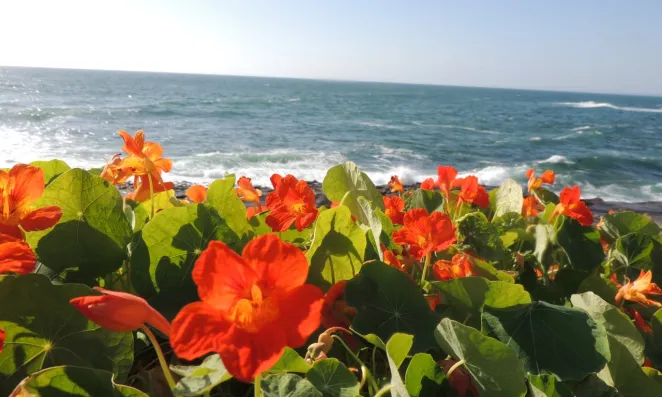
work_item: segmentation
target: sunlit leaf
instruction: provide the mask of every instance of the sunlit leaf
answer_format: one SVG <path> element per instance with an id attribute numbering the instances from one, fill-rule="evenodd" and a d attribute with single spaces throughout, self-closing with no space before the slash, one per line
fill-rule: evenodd
<path id="1" fill-rule="evenodd" d="M 240 237 L 250 239 L 253 233 L 251 228 L 248 223 L 246 216 L 246 209 L 245 205 L 237 195 L 235 187 L 235 174 L 225 175 L 225 178 L 214 181 L 209 187 L 207 193 L 207 200 L 210 205 L 216 209 L 219 214 L 226 222 L 231 229 Z"/>
<path id="2" fill-rule="evenodd" d="M 210 391 L 218 385 L 232 377 L 228 372 L 218 354 L 214 354 L 205 358 L 201 364 L 196 366 L 171 366 L 170 369 L 175 373 L 183 377 L 177 383 L 173 391 L 174 396 L 185 396 L 187 397 L 198 396 Z"/>
<path id="3" fill-rule="evenodd" d="M 652 264 L 652 258 L 653 252 L 656 248 L 652 237 L 641 233 L 633 233 L 620 237 L 616 241 L 615 250 L 615 260 L 624 266 L 629 266 L 644 270 L 650 269 Z"/>
<path id="4" fill-rule="evenodd" d="M 505 258 L 508 254 L 494 227 L 487 219 L 485 215 L 479 212 L 475 212 L 466 215 L 457 221 L 457 229 L 459 236 L 459 240 L 464 244 L 470 245 L 478 256 L 491 261 L 499 261 Z"/>
<path id="5" fill-rule="evenodd" d="M 110 371 L 118 376 L 119 381 L 125 380 L 132 364 L 133 354 L 133 337 L 131 333 L 119 333 L 106 330 L 93 323 L 69 304 L 69 300 L 79 296 L 96 295 L 100 293 L 80 284 L 52 285 L 46 276 L 33 274 L 24 276 L 0 276 L 0 303 L 0 328 L 6 332 L 4 348 L 0 354 L 0 395 L 7 395 L 21 380 L 29 375 L 48 367 L 63 365 L 73 365 Z"/>
<path id="6" fill-rule="evenodd" d="M 367 225 L 369 228 L 371 234 L 372 232 L 372 241 L 374 245 L 375 250 L 378 254 L 379 260 L 383 261 L 383 254 L 380 242 L 383 227 L 382 226 L 382 222 L 380 218 L 371 207 L 369 202 L 363 197 L 359 197 L 358 201 L 361 210 L 363 214 L 363 218 L 368 221 Z M 375 211 L 379 211 L 378 209 Z"/>
<path id="7" fill-rule="evenodd" d="M 634 233 L 640 233 L 649 236 L 658 236 L 660 233 L 660 227 L 649 217 L 645 215 L 629 211 L 615 212 L 611 214 L 604 215 L 599 225 L 600 229 L 611 242 L 619 237 Z"/>
<path id="8" fill-rule="evenodd" d="M 278 232 L 277 234 L 283 241 L 292 243 L 300 247 L 304 247 L 311 240 L 313 232 L 313 228 L 307 228 L 300 231 L 296 230 L 296 228 L 291 228 L 283 232 Z M 263 213 L 254 216 L 248 221 L 253 230 L 254 234 L 257 236 L 273 233 L 272 228 L 266 224 L 266 219 L 269 214 L 267 213 Z"/>
<path id="9" fill-rule="evenodd" d="M 294 350 L 292 348 L 286 347 L 283 354 L 277 363 L 271 368 L 266 373 L 278 373 L 293 372 L 306 374 L 312 366 L 308 363 Z"/>
<path id="10" fill-rule="evenodd" d="M 152 208 L 154 209 L 153 212 L 155 214 L 167 208 L 172 208 L 176 206 L 171 199 L 174 195 L 174 190 L 165 192 L 161 192 L 154 194 L 153 198 L 140 203 L 135 203 L 133 210 L 133 215 L 135 220 L 133 227 L 134 231 L 138 231 L 142 229 L 149 220 L 152 215 Z"/>
<path id="11" fill-rule="evenodd" d="M 262 379 L 260 385 L 263 397 L 322 397 L 322 393 L 314 387 L 310 381 L 295 374 L 283 373 L 268 376 Z"/>
<path id="12" fill-rule="evenodd" d="M 611 359 L 608 364 L 598 375 L 605 383 L 615 388 L 625 397 L 649 397 L 662 396 L 662 386 L 657 382 L 645 373 L 632 355 L 627 347 L 610 335 L 609 338 L 609 347 L 611 354 Z"/>
<path id="13" fill-rule="evenodd" d="M 43 170 L 44 176 L 45 186 L 49 185 L 53 180 L 62 174 L 71 169 L 64 161 L 54 159 L 49 161 L 35 161 L 29 164 L 30 165 L 41 168 Z"/>
<path id="14" fill-rule="evenodd" d="M 540 375 L 528 374 L 528 379 L 529 393 L 531 397 L 562 397 L 562 395 L 556 390 L 557 386 L 557 382 L 555 377 L 551 375 Z"/>
<path id="15" fill-rule="evenodd" d="M 444 200 L 440 192 L 428 190 L 421 189 L 417 189 L 406 201 L 407 206 L 407 210 L 418 208 L 423 208 L 429 213 L 436 211 L 443 212 L 443 204 Z"/>
<path id="16" fill-rule="evenodd" d="M 356 217 L 360 223 L 369 224 L 367 219 L 363 218 L 363 213 L 360 208 L 358 198 L 363 197 L 369 202 L 372 208 L 377 208 L 383 211 L 384 205 L 382 195 L 376 188 L 374 184 L 366 174 L 360 171 L 355 163 L 349 161 L 333 167 L 328 170 L 323 182 L 322 188 L 324 193 L 330 201 L 341 202 L 349 208 L 352 215 Z"/>
<path id="17" fill-rule="evenodd" d="M 433 397 L 443 395 L 445 391 L 449 389 L 448 381 L 441 366 L 436 363 L 432 356 L 426 353 L 419 353 L 413 356 L 407 367 L 405 378 L 406 389 L 412 397 Z"/>
<path id="18" fill-rule="evenodd" d="M 518 213 L 522 211 L 523 203 L 523 192 L 521 186 L 515 181 L 511 179 L 507 179 L 500 186 L 496 194 L 495 210 L 494 217 L 499 217 L 506 213 L 511 212 Z"/>

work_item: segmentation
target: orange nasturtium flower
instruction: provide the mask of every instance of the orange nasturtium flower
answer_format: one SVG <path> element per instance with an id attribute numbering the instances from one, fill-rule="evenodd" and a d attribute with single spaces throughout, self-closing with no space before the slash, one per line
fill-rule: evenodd
<path id="1" fill-rule="evenodd" d="M 536 178 L 534 169 L 532 168 L 526 172 L 526 177 L 529 178 L 528 185 L 528 191 L 530 192 L 533 190 L 539 189 L 543 184 L 554 184 L 555 178 L 555 174 L 553 170 L 547 170 L 543 172 L 539 178 Z"/>
<path id="2" fill-rule="evenodd" d="M 395 253 L 390 250 L 382 243 L 380 243 L 381 248 L 383 253 L 383 262 L 388 265 L 392 267 L 396 268 L 405 272 L 408 272 L 409 268 L 407 265 L 402 263 Z"/>
<path id="3" fill-rule="evenodd" d="M 389 217 L 393 224 L 400 225 L 403 223 L 404 216 L 405 202 L 403 199 L 397 196 L 383 196 L 383 200 L 385 207 L 385 214 Z"/>
<path id="4" fill-rule="evenodd" d="M 344 300 L 344 293 L 347 282 L 347 280 L 343 280 L 331 286 L 330 288 L 324 296 L 321 315 L 321 324 L 326 329 L 334 327 L 338 327 L 349 328 L 357 312 L 355 308 L 351 306 L 348 306 Z"/>
<path id="5" fill-rule="evenodd" d="M 652 328 L 636 309 L 632 308 L 623 308 L 622 310 L 632 318 L 634 323 L 635 327 L 646 334 L 652 334 Z"/>
<path id="6" fill-rule="evenodd" d="M 409 253 L 413 256 L 420 260 L 429 253 L 443 251 L 452 245 L 456 240 L 455 229 L 450 218 L 445 214 L 436 211 L 429 215 L 425 209 L 421 208 L 417 208 L 406 212 L 404 218 L 404 226 L 399 230 L 393 232 L 393 238 L 395 243 L 399 245 L 409 245 Z"/>
<path id="7" fill-rule="evenodd" d="M 458 196 L 460 202 L 471 203 L 483 208 L 487 208 L 489 205 L 489 196 L 484 187 L 480 186 L 478 183 L 478 178 L 472 175 L 464 178 L 457 179 L 454 185 L 460 186 L 461 190 Z"/>
<path id="8" fill-rule="evenodd" d="M 35 268 L 37 260 L 31 247 L 25 242 L 13 236 L 4 234 L 0 234 L 0 274 L 7 273 L 28 274 L 33 272 Z"/>
<path id="9" fill-rule="evenodd" d="M 295 245 L 283 242 L 277 235 L 267 234 L 254 239 L 246 245 L 241 257 L 220 241 L 212 241 L 196 262 L 192 273 L 201 301 L 186 305 L 177 315 L 173 321 L 170 340 L 176 355 L 184 360 L 193 360 L 211 352 L 219 353 L 230 374 L 239 380 L 249 381 L 270 368 L 278 361 L 286 346 L 296 348 L 304 345 L 308 338 L 320 325 L 323 300 L 323 293 L 318 287 L 305 283 L 309 268 L 308 262 L 304 255 Z"/>
<path id="10" fill-rule="evenodd" d="M 388 183 L 388 185 L 393 193 L 400 192 L 404 192 L 404 188 L 402 183 L 397 175 L 393 175 Z"/>
<path id="11" fill-rule="evenodd" d="M 458 172 L 454 167 L 450 166 L 439 166 L 437 169 L 438 175 L 438 179 L 436 183 L 437 184 L 447 200 L 450 201 L 450 192 L 453 186 L 457 176 Z"/>
<path id="12" fill-rule="evenodd" d="M 41 168 L 23 164 L 17 164 L 8 171 L 0 170 L 0 233 L 7 234 L 23 240 L 23 231 L 36 231 L 48 229 L 53 226 L 60 220 L 62 213 L 59 207 L 53 206 L 34 208 L 31 204 L 42 196 L 45 186 L 43 172 Z"/>
<path id="13" fill-rule="evenodd" d="M 464 254 L 456 254 L 452 259 L 452 261 L 442 260 L 437 261 L 433 266 L 433 271 L 437 279 L 444 281 L 454 279 L 472 276 L 472 263 L 470 258 Z"/>
<path id="14" fill-rule="evenodd" d="M 423 190 L 434 190 L 436 185 L 436 184 L 433 178 L 429 178 L 420 183 L 420 188 Z"/>
<path id="15" fill-rule="evenodd" d="M 275 190 L 267 196 L 266 203 L 271 211 L 267 217 L 265 222 L 275 231 L 282 232 L 288 230 L 293 223 L 297 230 L 301 231 L 311 225 L 317 217 L 318 213 L 315 200 L 315 194 L 305 181 L 300 181 L 292 175 L 279 178 L 272 177 L 272 182 L 276 179 Z"/>
<path id="16" fill-rule="evenodd" d="M 129 332 L 140 328 L 146 324 L 150 324 L 161 332 L 166 336 L 170 334 L 170 325 L 166 319 L 146 302 L 143 298 L 127 293 L 107 290 L 99 287 L 93 288 L 103 294 L 101 295 L 83 296 L 71 299 L 70 302 L 75 308 L 90 320 L 104 328 L 117 332 Z"/>
<path id="17" fill-rule="evenodd" d="M 654 283 L 651 282 L 652 278 L 652 271 L 645 272 L 642 270 L 637 279 L 633 282 L 628 281 L 619 289 L 615 299 L 616 304 L 620 304 L 623 300 L 635 302 L 645 305 L 651 305 L 661 307 L 661 303 L 647 298 L 646 295 L 662 295 L 662 289 Z"/>
<path id="18" fill-rule="evenodd" d="M 591 226 L 593 222 L 593 216 L 591 211 L 587 206 L 585 202 L 580 200 L 580 190 L 578 186 L 573 186 L 572 188 L 566 187 L 560 192 L 560 200 L 553 212 L 550 220 L 559 214 L 568 216 L 578 221 L 582 226 Z"/>
<path id="19" fill-rule="evenodd" d="M 527 217 L 536 216 L 540 212 L 538 208 L 539 203 L 536 197 L 532 195 L 525 198 L 524 199 L 522 211 L 522 216 Z"/>
<path id="20" fill-rule="evenodd" d="M 186 190 L 185 194 L 191 202 L 200 204 L 205 202 L 207 198 L 207 188 L 201 185 L 193 185 Z"/>
<path id="21" fill-rule="evenodd" d="M 105 179 L 115 185 L 124 184 L 132 174 L 126 170 L 121 169 L 120 166 L 122 161 L 121 156 L 121 152 L 117 154 L 113 155 L 112 159 L 106 163 L 100 175 L 101 178 Z"/>
<path id="22" fill-rule="evenodd" d="M 260 198 L 262 196 L 262 192 L 258 189 L 255 189 L 252 183 L 250 178 L 243 176 L 236 182 L 239 188 L 235 189 L 239 197 L 242 201 L 256 203 L 259 209 L 261 207 Z"/>

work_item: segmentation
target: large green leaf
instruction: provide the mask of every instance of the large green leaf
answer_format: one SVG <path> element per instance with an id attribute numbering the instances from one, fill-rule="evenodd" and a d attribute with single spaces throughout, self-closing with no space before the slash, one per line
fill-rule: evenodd
<path id="1" fill-rule="evenodd" d="M 390 383 L 392 387 L 391 394 L 394 397 L 408 397 L 409 395 L 404 382 L 400 374 L 399 369 L 410 351 L 413 344 L 413 336 L 408 334 L 396 333 L 389 340 L 386 344 L 387 361 L 388 361 L 391 377 Z"/>
<path id="2" fill-rule="evenodd" d="M 174 396 L 184 396 L 189 397 L 198 396 L 210 391 L 218 385 L 232 377 L 227 370 L 218 354 L 214 354 L 205 358 L 201 364 L 196 366 L 171 366 L 170 369 L 175 373 L 183 377 L 177 383 L 173 391 Z"/>
<path id="3" fill-rule="evenodd" d="M 514 305 L 531 303 L 531 298 L 521 285 L 498 281 L 489 281 L 481 277 L 468 277 L 432 283 L 434 289 L 439 292 L 441 309 L 446 309 L 444 314 L 452 319 L 480 329 L 481 321 L 481 312 L 485 304 L 501 308 L 509 307 Z"/>
<path id="4" fill-rule="evenodd" d="M 530 397 L 562 397 L 560 393 L 555 389 L 557 389 L 556 384 L 557 382 L 555 377 L 551 375 L 538 375 L 528 374 L 529 393 Z"/>
<path id="5" fill-rule="evenodd" d="M 324 397 L 355 397 L 359 392 L 359 383 L 356 378 L 342 362 L 334 358 L 329 358 L 315 362 L 313 366 L 307 373 L 307 378 L 314 387 L 320 391 Z"/>
<path id="6" fill-rule="evenodd" d="M 407 210 L 418 208 L 423 208 L 429 213 L 436 211 L 442 212 L 443 207 L 442 206 L 444 201 L 442 196 L 439 192 L 430 190 L 418 189 L 407 200 Z"/>
<path id="7" fill-rule="evenodd" d="M 592 319 L 605 327 L 607 334 L 615 338 L 628 349 L 636 361 L 640 366 L 644 361 L 644 340 L 640 333 L 636 328 L 628 316 L 619 309 L 605 301 L 597 295 L 592 292 L 585 292 L 585 293 L 573 295 L 571 299 L 573 306 L 579 308 L 588 312 Z"/>
<path id="8" fill-rule="evenodd" d="M 598 375 L 607 385 L 615 387 L 624 397 L 651 397 L 662 396 L 662 386 L 644 373 L 642 369 L 630 352 L 628 348 L 610 335 L 609 338 L 609 348 L 611 352 L 611 359 L 608 364 Z"/>
<path id="9" fill-rule="evenodd" d="M 306 255 L 310 263 L 308 281 L 325 290 L 337 282 L 350 279 L 356 275 L 363 265 L 364 255 L 367 243 L 365 234 L 361 229 L 351 218 L 350 210 L 344 205 L 324 211 L 320 214 L 315 224 L 313 241 Z"/>
<path id="10" fill-rule="evenodd" d="M 248 239 L 253 235 L 252 230 L 248 223 L 246 216 L 246 209 L 245 205 L 237 195 L 235 187 L 235 174 L 226 175 L 224 179 L 219 179 L 213 182 L 209 187 L 207 193 L 207 201 L 211 206 L 215 208 L 228 225 L 238 236 Z"/>
<path id="11" fill-rule="evenodd" d="M 525 383 L 525 374 L 521 364 L 514 351 L 496 339 L 483 335 L 480 331 L 452 320 L 445 318 L 439 324 L 435 332 L 435 337 L 442 349 L 456 361 L 464 361 L 464 367 L 473 379 L 473 383 L 481 396 L 500 397 L 512 397 L 525 396 L 527 389 Z"/>
<path id="12" fill-rule="evenodd" d="M 520 213 L 522 211 L 523 203 L 523 192 L 521 186 L 515 181 L 511 179 L 507 179 L 502 183 L 496 194 L 495 212 L 493 216 L 498 217 L 508 212 Z"/>
<path id="13" fill-rule="evenodd" d="M 154 194 L 153 199 L 138 203 L 135 203 L 133 207 L 133 212 L 134 222 L 133 227 L 134 231 L 138 231 L 142 229 L 152 216 L 152 212 L 155 214 L 165 209 L 175 207 L 176 201 L 172 199 L 175 194 L 174 190 Z"/>
<path id="14" fill-rule="evenodd" d="M 627 235 L 619 237 L 616 241 L 615 250 L 615 259 L 621 264 L 625 266 L 630 266 L 646 270 L 650 269 L 652 264 L 652 255 L 656 247 L 652 237 L 642 233 L 632 233 Z"/>
<path id="15" fill-rule="evenodd" d="M 18 397 L 132 397 L 149 397 L 144 393 L 131 387 L 114 383 L 114 377 L 112 372 L 78 366 L 55 366 L 34 373 L 28 377 L 17 387 L 14 395 Z"/>
<path id="16" fill-rule="evenodd" d="M 277 363 L 271 368 L 266 372 L 271 373 L 283 373 L 287 372 L 306 373 L 311 369 L 311 365 L 294 350 L 290 347 L 286 347 L 283 354 Z"/>
<path id="17" fill-rule="evenodd" d="M 277 234 L 283 241 L 292 243 L 302 248 L 308 246 L 312 237 L 313 232 L 313 228 L 307 228 L 300 231 L 296 230 L 296 228 L 291 228 L 283 232 L 278 232 Z M 266 234 L 274 233 L 271 227 L 266 224 L 266 218 L 270 214 L 266 212 L 254 216 L 248 221 L 253 230 L 253 231 L 256 236 L 260 236 Z"/>
<path id="18" fill-rule="evenodd" d="M 52 285 L 46 276 L 34 274 L 23 276 L 0 276 L 0 326 L 5 332 L 5 344 L 0 357 L 0 395 L 8 395 L 17 383 L 29 375 L 48 367 L 60 365 L 73 365 L 113 371 L 121 382 L 125 379 L 132 364 L 133 356 L 133 337 L 131 333 L 112 332 L 102 328 L 90 321 L 68 302 L 75 297 L 101 294 L 86 286 L 79 284 Z"/>
<path id="19" fill-rule="evenodd" d="M 383 261 L 383 254 L 380 242 L 383 227 L 382 226 L 382 221 L 376 211 L 380 211 L 379 209 L 375 210 L 372 209 L 369 202 L 363 197 L 358 197 L 359 205 L 361 210 L 364 215 L 363 217 L 368 221 L 367 225 L 369 229 L 372 234 L 372 242 L 377 253 L 379 261 Z"/>
<path id="20" fill-rule="evenodd" d="M 60 160 L 54 159 L 49 161 L 35 161 L 29 164 L 29 165 L 41 168 L 43 170 L 44 178 L 45 185 L 47 186 L 55 179 L 62 174 L 72 169 L 64 162 Z"/>
<path id="21" fill-rule="evenodd" d="M 582 310 L 553 305 L 545 302 L 534 302 L 530 305 L 501 309 L 485 307 L 483 313 L 483 331 L 503 342 L 513 349 L 523 362 L 526 371 L 534 374 L 551 373 L 555 375 L 561 380 L 580 380 L 590 373 L 599 371 L 606 363 L 610 357 L 606 331 L 602 325 L 593 321 L 587 313 Z"/>
<path id="22" fill-rule="evenodd" d="M 42 197 L 35 205 L 39 207 L 46 206 L 59 206 L 64 214 L 56 226 L 48 230 L 28 233 L 28 241 L 35 250 L 41 262 L 57 273 L 69 269 L 75 269 L 84 277 L 91 278 L 105 275 L 119 268 L 126 258 L 126 247 L 132 236 L 131 226 L 124 214 L 122 206 L 122 199 L 117 189 L 105 180 L 90 174 L 80 169 L 72 169 L 59 176 L 46 188 Z"/>
<path id="23" fill-rule="evenodd" d="M 570 265 L 575 269 L 591 272 L 600 265 L 604 258 L 604 254 L 600 240 L 600 236 L 598 232 L 591 227 L 583 226 L 573 219 L 568 217 L 563 217 L 563 223 L 556 235 L 558 243 L 563 249 L 567 255 Z"/>
<path id="24" fill-rule="evenodd" d="M 466 215 L 459 219 L 457 223 L 457 230 L 459 234 L 460 241 L 471 246 L 476 254 L 481 257 L 491 261 L 500 261 L 506 257 L 507 252 L 495 228 L 488 220 L 484 214 L 480 212 L 475 212 Z"/>
<path id="25" fill-rule="evenodd" d="M 322 188 L 324 193 L 329 200 L 342 203 L 349 207 L 351 213 L 356 217 L 358 221 L 364 224 L 368 224 L 367 219 L 363 218 L 363 213 L 360 208 L 358 198 L 363 197 L 368 200 L 373 208 L 377 208 L 383 211 L 384 205 L 382 195 L 376 188 L 374 184 L 366 174 L 360 171 L 355 163 L 349 161 L 333 167 L 328 170 L 323 182 Z"/>
<path id="26" fill-rule="evenodd" d="M 611 241 L 615 240 L 619 237 L 632 233 L 640 233 L 649 236 L 658 236 L 660 233 L 660 227 L 649 217 L 645 215 L 629 211 L 617 212 L 603 216 L 602 220 L 599 224 L 600 229 L 604 234 Z"/>
<path id="27" fill-rule="evenodd" d="M 345 299 L 347 304 L 357 309 L 357 314 L 352 323 L 352 328 L 360 334 L 374 334 L 387 341 L 394 333 L 400 332 L 414 335 L 412 353 L 423 352 L 436 346 L 433 336 L 433 331 L 438 321 L 438 315 L 431 311 L 425 298 L 415 283 L 403 272 L 380 262 L 371 262 L 364 266 L 358 276 L 349 281 L 345 289 Z"/>
<path id="28" fill-rule="evenodd" d="M 191 278 L 191 272 L 197 258 L 211 240 L 219 240 L 239 251 L 239 239 L 218 214 L 215 209 L 206 204 L 193 204 L 185 207 L 178 207 L 166 209 L 160 212 L 144 227 L 135 244 L 131 258 L 132 281 L 136 290 L 166 316 L 171 318 L 183 305 L 197 299 L 197 290 Z"/>
<path id="29" fill-rule="evenodd" d="M 650 322 L 652 333 L 647 338 L 647 342 L 645 348 L 645 352 L 648 359 L 657 367 L 662 367 L 662 309 L 658 309 L 651 318 Z"/>
<path id="30" fill-rule="evenodd" d="M 282 373 L 268 376 L 263 379 L 262 380 L 260 385 L 263 397 L 322 397 L 322 393 L 314 387 L 310 381 L 295 374 Z"/>
<path id="31" fill-rule="evenodd" d="M 419 353 L 413 356 L 407 367 L 405 378 L 406 389 L 412 397 L 430 397 L 443 396 L 448 388 L 448 382 L 443 370 L 435 361 L 432 356 L 426 353 Z"/>
<path id="32" fill-rule="evenodd" d="M 535 226 L 535 237 L 536 241 L 534 253 L 539 263 L 547 268 L 551 265 L 552 258 L 549 252 L 553 245 L 555 240 L 555 233 L 553 228 L 551 225 L 543 224 L 539 224 Z"/>

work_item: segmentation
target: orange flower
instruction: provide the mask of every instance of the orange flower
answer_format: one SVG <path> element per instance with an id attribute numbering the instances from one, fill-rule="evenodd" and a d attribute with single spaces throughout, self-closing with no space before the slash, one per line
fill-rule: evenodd
<path id="1" fill-rule="evenodd" d="M 421 183 L 420 188 L 424 190 L 434 190 L 435 188 L 435 182 L 433 178 L 428 178 Z"/>
<path id="2" fill-rule="evenodd" d="M 536 197 L 531 195 L 523 199 L 524 200 L 522 214 L 524 217 L 528 217 L 535 216 L 539 213 L 538 205 L 538 201 Z"/>
<path id="3" fill-rule="evenodd" d="M 568 216 L 578 221 L 582 226 L 591 226 L 593 222 L 593 216 L 591 211 L 584 202 L 580 200 L 580 190 L 578 186 L 573 186 L 572 188 L 566 187 L 560 192 L 560 201 L 557 205 L 552 214 L 550 221 L 557 215 L 559 214 Z"/>
<path id="4" fill-rule="evenodd" d="M 172 168 L 172 161 L 163 157 L 163 150 L 160 144 L 153 142 L 145 142 L 145 136 L 142 130 L 137 131 L 134 137 L 125 131 L 120 130 L 118 133 L 123 139 L 125 143 L 122 150 L 131 156 L 122 161 L 119 168 L 126 169 L 130 169 L 134 175 L 147 174 L 151 173 L 155 178 L 160 179 L 160 172 L 169 172 Z"/>
<path id="5" fill-rule="evenodd" d="M 151 197 L 151 193 L 157 194 L 155 193 L 165 192 L 174 189 L 174 183 L 170 182 L 165 182 L 161 180 L 156 180 L 149 175 L 139 175 L 134 180 L 134 191 L 126 195 L 127 198 L 137 202 L 143 202 L 149 200 Z M 150 177 L 151 181 L 151 189 L 150 186 Z"/>
<path id="6" fill-rule="evenodd" d="M 0 274 L 7 273 L 28 274 L 34 271 L 37 260 L 31 247 L 25 242 L 15 237 L 4 234 L 0 234 Z"/>
<path id="7" fill-rule="evenodd" d="M 429 253 L 442 251 L 448 248 L 456 241 L 455 228 L 447 215 L 440 212 L 434 212 L 429 215 L 425 209 L 419 208 L 408 211 L 404 216 L 404 227 L 397 231 L 393 232 L 393 238 L 395 243 L 401 245 L 409 245 L 409 253 L 413 256 L 420 260 Z"/>
<path id="8" fill-rule="evenodd" d="M 347 282 L 347 280 L 343 280 L 333 285 L 324 296 L 321 317 L 322 326 L 326 329 L 334 327 L 338 327 L 349 328 L 357 312 L 355 308 L 347 305 L 344 299 L 344 293 Z"/>
<path id="9" fill-rule="evenodd" d="M 315 194 L 305 181 L 300 181 L 291 175 L 287 175 L 275 184 L 276 187 L 274 191 L 267 196 L 266 204 L 272 210 L 266 219 L 266 223 L 271 227 L 273 231 L 286 231 L 294 223 L 297 230 L 301 231 L 311 225 L 317 217 L 318 213 L 315 201 Z"/>
<path id="10" fill-rule="evenodd" d="M 644 272 L 642 269 L 637 279 L 632 283 L 628 280 L 625 285 L 619 289 L 615 299 L 616 305 L 620 304 L 623 300 L 635 302 L 645 305 L 651 305 L 661 307 L 662 304 L 656 301 L 647 298 L 646 295 L 662 295 L 662 289 L 655 284 L 651 282 L 652 278 L 652 271 Z"/>
<path id="11" fill-rule="evenodd" d="M 388 183 L 392 193 L 400 192 L 404 192 L 404 188 L 402 183 L 397 175 L 393 175 Z"/>
<path id="12" fill-rule="evenodd" d="M 450 166 L 439 166 L 437 170 L 438 174 L 437 186 L 439 186 L 441 191 L 443 192 L 447 200 L 450 200 L 450 192 L 453 186 L 457 176 L 458 172 L 454 167 Z"/>
<path id="13" fill-rule="evenodd" d="M 472 382 L 472 378 L 462 366 L 460 366 L 455 368 L 449 377 L 449 382 L 451 387 L 457 396 L 464 397 L 479 397 L 479 394 L 475 386 Z M 443 360 L 439 362 L 446 374 L 448 374 L 449 370 L 458 362 L 449 358 L 448 360 Z"/>
<path id="14" fill-rule="evenodd" d="M 188 198 L 194 203 L 202 203 L 206 201 L 207 195 L 207 188 L 201 185 L 193 185 L 187 189 L 185 193 Z"/>
<path id="15" fill-rule="evenodd" d="M 383 254 L 383 262 L 388 265 L 392 267 L 396 268 L 405 272 L 408 272 L 408 266 L 402 263 L 398 258 L 392 251 L 388 250 L 386 246 L 382 243 L 380 244 Z"/>
<path id="16" fill-rule="evenodd" d="M 454 279 L 472 276 L 472 263 L 470 258 L 463 254 L 456 254 L 452 259 L 452 261 L 440 260 L 433 265 L 433 271 L 437 279 L 444 281 Z"/>
<path id="17" fill-rule="evenodd" d="M 383 200 L 385 207 L 385 213 L 390 219 L 394 224 L 401 225 L 403 222 L 404 217 L 405 201 L 401 198 L 397 196 L 383 196 Z"/>
<path id="18" fill-rule="evenodd" d="M 478 184 L 478 178 L 472 175 L 455 180 L 454 185 L 460 186 L 461 190 L 458 197 L 461 202 L 471 203 L 483 208 L 487 208 L 489 205 L 489 196 L 484 188 Z"/>
<path id="19" fill-rule="evenodd" d="M 125 183 L 131 175 L 128 171 L 120 169 L 120 165 L 122 161 L 120 153 L 114 155 L 110 161 L 106 163 L 101 173 L 100 172 L 100 177 L 110 182 L 115 185 L 117 185 Z"/>
<path id="20" fill-rule="evenodd" d="M 622 310 L 631 317 L 634 321 L 635 327 L 646 334 L 652 334 L 652 328 L 648 323 L 641 315 L 637 310 L 630 308 L 626 308 Z"/>
<path id="21" fill-rule="evenodd" d="M 239 197 L 243 201 L 256 203 L 259 208 L 261 206 L 260 199 L 262 193 L 259 189 L 255 189 L 252 183 L 250 178 L 243 176 L 239 178 L 237 183 L 239 187 L 236 191 Z"/>
<path id="22" fill-rule="evenodd" d="M 548 170 L 544 171 L 540 178 L 535 177 L 534 169 L 532 168 L 527 171 L 526 175 L 529 179 L 528 184 L 528 191 L 530 192 L 541 187 L 543 183 L 546 184 L 554 184 L 555 174 L 553 170 Z"/>
<path id="23" fill-rule="evenodd" d="M 425 295 L 425 298 L 427 301 L 431 310 L 435 312 L 436 307 L 441 301 L 441 299 L 439 293 L 435 293 L 437 294 Z"/>
<path id="24" fill-rule="evenodd" d="M 178 357 L 187 360 L 192 360 L 211 352 L 219 353 L 230 374 L 239 380 L 249 381 L 271 367 L 278 361 L 286 346 L 295 348 L 304 345 L 308 338 L 320 325 L 323 297 L 321 290 L 315 286 L 305 283 L 308 273 L 308 263 L 302 252 L 292 244 L 282 242 L 276 235 L 266 234 L 247 243 L 241 257 L 220 241 L 212 241 L 196 262 L 192 273 L 201 301 L 188 304 L 178 313 L 173 322 L 170 342 Z"/>
<path id="25" fill-rule="evenodd" d="M 35 231 L 48 229 L 56 224 L 60 219 L 62 215 L 60 208 L 52 206 L 36 209 L 30 205 L 42 196 L 45 186 L 43 170 L 29 165 L 17 164 L 8 171 L 0 170 L 0 233 L 7 234 L 23 240 L 23 231 Z"/>
<path id="26" fill-rule="evenodd" d="M 107 290 L 99 287 L 93 288 L 104 295 L 84 296 L 71 299 L 70 302 L 75 308 L 90 320 L 104 328 L 117 332 L 129 332 L 140 328 L 147 323 L 157 329 L 165 335 L 169 335 L 170 331 L 170 325 L 166 319 L 146 302 L 143 298 L 127 293 Z"/>

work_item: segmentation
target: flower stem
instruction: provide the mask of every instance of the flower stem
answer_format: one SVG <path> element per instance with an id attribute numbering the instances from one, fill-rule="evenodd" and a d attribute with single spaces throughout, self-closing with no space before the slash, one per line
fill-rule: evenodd
<path id="1" fill-rule="evenodd" d="M 360 366 L 363 373 L 365 373 L 365 377 L 370 381 L 370 385 L 376 390 L 378 389 L 378 385 L 370 372 L 367 367 L 363 362 L 349 347 L 341 337 L 332 334 L 332 338 L 340 343 L 350 355 Z"/>
<path id="2" fill-rule="evenodd" d="M 254 397 L 262 397 L 261 386 L 261 384 L 262 374 L 258 374 L 255 379 L 254 382 Z"/>
<path id="3" fill-rule="evenodd" d="M 152 344 L 155 350 L 161 367 L 167 382 L 171 390 L 174 390 L 176 383 L 170 371 L 162 350 L 160 346 L 158 341 L 155 336 L 152 332 L 147 326 L 143 325 L 141 329 L 148 337 Z"/>
<path id="4" fill-rule="evenodd" d="M 393 387 L 392 383 L 384 387 L 375 394 L 374 397 L 380 397 L 386 395 L 386 393 L 390 392 L 390 391 Z"/>
<path id="5" fill-rule="evenodd" d="M 427 254 L 425 258 L 425 263 L 422 274 L 421 279 L 420 285 L 422 286 L 425 281 L 427 277 L 427 272 L 431 262 L 431 252 Z"/>
<path id="6" fill-rule="evenodd" d="M 450 378 L 450 376 L 457 368 L 466 363 L 466 359 L 465 361 L 464 359 L 457 362 L 452 366 L 449 369 L 446 375 L 447 378 Z"/>

